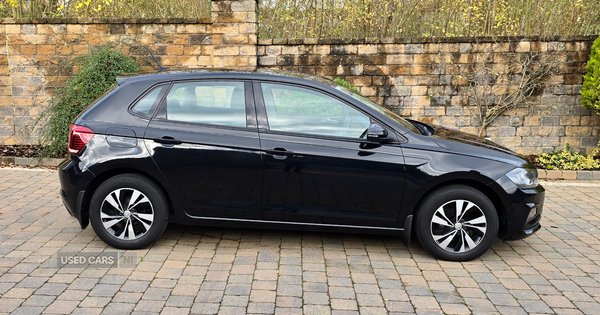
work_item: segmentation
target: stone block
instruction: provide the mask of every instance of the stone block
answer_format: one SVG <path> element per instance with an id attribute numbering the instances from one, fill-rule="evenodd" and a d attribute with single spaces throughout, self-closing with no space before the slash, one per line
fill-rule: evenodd
<path id="1" fill-rule="evenodd" d="M 412 86 L 411 89 L 411 94 L 409 95 L 416 96 L 423 96 L 427 95 L 428 89 L 428 87 L 426 86 Z"/>
<path id="2" fill-rule="evenodd" d="M 21 34 L 21 29 L 20 25 L 16 24 L 9 24 L 5 25 L 5 32 L 8 34 Z"/>
<path id="3" fill-rule="evenodd" d="M 166 50 L 166 54 L 169 55 L 182 55 L 184 52 L 184 46 L 182 45 L 167 45 Z M 191 48 L 189 46 L 185 48 Z M 194 48 L 196 48 L 195 46 Z"/>
<path id="4" fill-rule="evenodd" d="M 272 39 L 259 39 L 258 41 L 258 45 L 272 45 Z"/>
<path id="5" fill-rule="evenodd" d="M 420 54 L 424 53 L 424 45 L 422 44 L 406 44 L 404 47 L 404 49 L 405 53 L 414 54 Z"/>
<path id="6" fill-rule="evenodd" d="M 580 124 L 580 117 L 578 116 L 561 116 L 560 119 L 560 125 L 579 126 Z"/>
<path id="7" fill-rule="evenodd" d="M 560 170 L 546 170 L 546 178 L 549 179 L 561 179 L 562 177 L 562 171 Z"/>
<path id="8" fill-rule="evenodd" d="M 401 54 L 405 52 L 404 45 L 400 44 L 381 44 L 379 45 L 378 46 L 378 51 L 382 53 L 389 54 Z"/>
<path id="9" fill-rule="evenodd" d="M 391 90 L 391 95 L 394 96 L 410 96 L 412 91 L 412 87 L 410 86 L 393 86 Z"/>
<path id="10" fill-rule="evenodd" d="M 228 23 L 214 23 L 212 26 L 212 32 L 215 34 L 229 34 L 236 35 L 240 33 L 239 30 L 239 25 L 241 24 L 235 23 L 232 24 Z"/>
<path id="11" fill-rule="evenodd" d="M 531 43 L 529 42 L 520 42 L 517 44 L 516 51 L 517 52 L 529 52 L 531 49 Z"/>
<path id="12" fill-rule="evenodd" d="M 277 58 L 274 56 L 260 56 L 258 59 L 258 64 L 264 66 L 271 66 L 276 65 Z"/>
<path id="13" fill-rule="evenodd" d="M 577 171 L 571 170 L 563 170 L 562 173 L 562 178 L 568 180 L 573 180 L 577 179 Z"/>
<path id="14" fill-rule="evenodd" d="M 331 49 L 329 45 L 318 45 L 314 46 L 314 53 L 320 55 L 329 55 L 331 51 Z"/>
<path id="15" fill-rule="evenodd" d="M 239 47 L 237 46 L 218 46 L 214 48 L 213 54 L 217 56 L 228 56 L 239 55 Z"/>
<path id="16" fill-rule="evenodd" d="M 56 47 L 53 45 L 38 45 L 37 48 L 37 54 L 40 55 L 51 55 L 55 54 L 56 50 Z"/>
<path id="17" fill-rule="evenodd" d="M 257 24 L 255 23 L 243 23 L 239 24 L 239 33 L 242 34 L 256 34 L 257 32 Z"/>
<path id="18" fill-rule="evenodd" d="M 221 36 L 222 45 L 223 44 L 248 44 L 248 36 L 246 35 L 229 34 L 225 34 Z"/>
<path id="19" fill-rule="evenodd" d="M 593 180 L 600 180 L 600 171 L 592 171 Z"/>
<path id="20" fill-rule="evenodd" d="M 387 55 L 386 58 L 386 63 L 391 65 L 398 64 L 412 64 L 413 62 L 413 55 L 405 54 L 399 54 L 395 55 Z"/>
<path id="21" fill-rule="evenodd" d="M 29 165 L 29 158 L 19 157 L 15 157 L 14 160 L 14 164 L 17 165 Z"/>
<path id="22" fill-rule="evenodd" d="M 538 174 L 538 178 L 541 179 L 546 179 L 547 177 L 547 173 L 545 169 L 537 169 Z"/>
<path id="23" fill-rule="evenodd" d="M 187 55 L 193 55 L 195 56 L 202 55 L 203 47 L 201 46 L 180 46 L 181 47 L 183 48 L 181 54 L 177 48 L 170 50 L 168 46 L 167 49 L 167 54 L 172 55 L 168 52 L 170 51 L 175 52 L 173 55 L 182 55 L 180 54 Z M 175 46 L 173 47 L 175 47 L 179 46 L 179 45 Z"/>
<path id="24" fill-rule="evenodd" d="M 246 56 L 255 56 L 256 54 L 256 46 L 252 45 L 245 45 L 247 46 L 243 46 L 239 47 L 239 55 Z"/>
<path id="25" fill-rule="evenodd" d="M 592 134 L 592 127 L 586 126 L 567 126 L 565 132 L 567 137 L 568 136 L 588 136 Z"/>
<path id="26" fill-rule="evenodd" d="M 358 54 L 372 55 L 377 53 L 377 45 L 373 44 L 369 44 L 371 45 L 358 45 Z"/>
<path id="27" fill-rule="evenodd" d="M 257 10 L 257 1 L 251 0 L 245 0 L 243 1 L 232 1 L 231 4 L 231 11 L 236 12 L 256 12 Z"/>
<path id="28" fill-rule="evenodd" d="M 281 54 L 288 55 L 297 55 L 299 52 L 299 47 L 297 46 L 283 46 L 281 50 Z"/>
<path id="29" fill-rule="evenodd" d="M 330 50 L 331 48 L 330 54 L 335 55 L 341 55 L 356 54 L 357 52 L 357 45 L 331 45 Z"/>
<path id="30" fill-rule="evenodd" d="M 510 137 L 515 136 L 516 132 L 516 128 L 515 127 L 507 126 L 503 126 L 499 127 L 499 136 L 502 137 Z"/>
<path id="31" fill-rule="evenodd" d="M 577 171 L 577 179 L 582 180 L 592 180 L 593 178 L 593 172 L 591 171 Z"/>
<path id="32" fill-rule="evenodd" d="M 450 97 L 446 96 L 432 96 L 431 99 L 431 106 L 451 106 Z"/>
<path id="33" fill-rule="evenodd" d="M 110 30 L 109 25 L 107 24 L 90 24 L 88 25 L 84 25 L 83 28 L 83 33 L 86 34 L 108 34 Z"/>
<path id="34" fill-rule="evenodd" d="M 411 65 L 410 68 L 410 73 L 413 75 L 423 75 L 428 73 L 429 66 L 427 65 Z"/>
<path id="35" fill-rule="evenodd" d="M 24 35 L 23 37 L 28 44 L 35 44 L 39 45 L 40 44 L 46 44 L 48 36 L 46 35 Z"/>
<path id="36" fill-rule="evenodd" d="M 178 25 L 176 31 L 179 34 L 203 34 L 207 33 L 206 30 L 206 26 L 201 24 L 185 24 L 183 25 Z M 213 33 L 222 33 L 220 32 L 216 32 L 214 29 L 214 25 L 213 28 Z M 233 33 L 237 33 L 236 29 Z"/>
<path id="37" fill-rule="evenodd" d="M 197 58 L 198 57 L 192 56 L 181 56 L 177 58 L 178 60 L 178 65 L 181 66 L 194 67 L 198 65 Z"/>
<path id="38" fill-rule="evenodd" d="M 393 75 L 405 75 L 409 74 L 410 68 L 410 66 L 406 65 L 393 65 L 391 66 L 390 67 L 390 74 Z"/>

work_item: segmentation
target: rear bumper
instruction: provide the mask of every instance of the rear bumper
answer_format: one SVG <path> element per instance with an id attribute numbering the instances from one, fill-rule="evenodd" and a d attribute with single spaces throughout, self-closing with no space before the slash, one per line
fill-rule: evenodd
<path id="1" fill-rule="evenodd" d="M 541 219 L 545 197 L 545 189 L 540 185 L 531 189 L 520 189 L 504 176 L 496 182 L 503 188 L 505 195 L 505 202 L 506 220 L 504 226 L 503 236 L 504 240 L 516 240 L 525 238 L 537 232 L 541 227 L 540 221 Z"/>
<path id="2" fill-rule="evenodd" d="M 86 195 L 85 194 L 85 189 L 92 180 L 93 180 L 94 176 L 89 170 L 82 170 L 80 167 L 80 162 L 70 159 L 64 161 L 59 165 L 58 172 L 61 187 L 60 190 L 60 195 L 63 203 L 69 214 L 78 220 L 82 229 L 86 228 L 89 223 L 89 216 L 86 207 L 84 203 Z"/>

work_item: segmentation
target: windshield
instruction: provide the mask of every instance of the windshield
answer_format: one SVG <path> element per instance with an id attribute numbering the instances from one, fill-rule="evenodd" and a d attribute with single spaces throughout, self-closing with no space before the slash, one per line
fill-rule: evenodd
<path id="1" fill-rule="evenodd" d="M 411 131 L 416 133 L 420 133 L 416 127 L 412 124 L 406 120 L 395 113 L 375 103 L 369 99 L 341 85 L 337 85 L 335 88 L 349 95 L 359 101 L 389 118 L 393 120 L 405 128 Z"/>

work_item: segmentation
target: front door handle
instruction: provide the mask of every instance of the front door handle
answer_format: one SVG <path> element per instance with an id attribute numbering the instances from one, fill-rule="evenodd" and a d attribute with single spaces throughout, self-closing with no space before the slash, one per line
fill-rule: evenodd
<path id="1" fill-rule="evenodd" d="M 267 150 L 265 151 L 266 153 L 271 155 L 276 159 L 283 160 L 287 158 L 289 156 L 293 156 L 294 154 L 293 152 L 289 151 L 284 148 L 280 147 L 278 147 L 271 150 Z"/>
<path id="2" fill-rule="evenodd" d="M 173 145 L 180 144 L 184 143 L 180 140 L 178 140 L 171 136 L 164 136 L 159 139 L 153 139 L 155 142 L 163 144 L 168 144 Z"/>

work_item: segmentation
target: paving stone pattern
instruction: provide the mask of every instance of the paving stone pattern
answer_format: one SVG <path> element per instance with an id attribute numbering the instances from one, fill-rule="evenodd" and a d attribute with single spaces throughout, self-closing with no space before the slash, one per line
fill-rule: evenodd
<path id="1" fill-rule="evenodd" d="M 133 251 L 141 260 L 135 267 L 107 268 L 57 268 L 56 252 L 115 252 L 95 236 L 91 228 L 82 231 L 75 220 L 66 212 L 58 196 L 59 183 L 55 171 L 0 169 L 0 313 L 25 314 L 49 313 L 114 314 L 154 312 L 168 314 L 236 314 L 253 313 L 298 314 L 389 314 L 395 313 L 446 314 L 492 313 L 511 314 L 540 313 L 573 314 L 600 314 L 600 181 L 577 181 L 546 182 L 547 198 L 542 230 L 526 240 L 504 243 L 498 240 L 489 252 L 479 259 L 464 263 L 438 261 L 432 258 L 415 241 L 407 249 L 398 238 L 353 234 L 332 234 L 242 229 L 221 229 L 170 225 L 158 243 L 148 249 Z"/>

